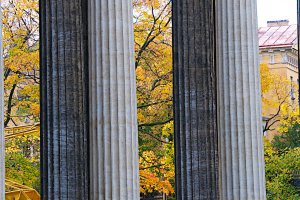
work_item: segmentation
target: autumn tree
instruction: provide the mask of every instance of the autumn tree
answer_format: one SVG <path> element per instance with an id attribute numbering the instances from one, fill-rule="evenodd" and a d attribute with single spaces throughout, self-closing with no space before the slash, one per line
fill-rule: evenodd
<path id="1" fill-rule="evenodd" d="M 289 149 L 300 148 L 300 124 L 298 123 L 294 123 L 296 124 L 291 125 L 286 132 L 281 133 L 283 134 L 277 135 L 275 136 L 272 142 L 272 146 L 277 150 L 282 150 Z"/>
<path id="2" fill-rule="evenodd" d="M 4 0 L 0 2 L 3 15 L 3 37 L 4 59 L 4 81 L 5 119 L 4 123 L 5 127 L 21 125 L 28 123 L 32 124 L 39 121 L 39 43 L 39 25 L 38 0 Z M 39 160 L 40 156 L 39 151 L 40 138 L 36 135 L 29 135 L 27 136 L 21 136 L 7 140 L 5 151 L 6 178 L 16 181 L 39 190 L 40 181 Z"/>
<path id="3" fill-rule="evenodd" d="M 162 192 L 168 194 L 174 193 L 174 166 L 173 127 L 172 86 L 172 69 L 171 0 L 133 0 L 134 10 L 135 58 L 136 60 L 135 65 L 137 77 L 137 95 L 139 141 L 140 162 L 141 192 L 147 194 L 154 192 Z M 2 2 L 3 19 L 4 47 L 4 65 L 5 72 L 4 76 L 5 86 L 5 126 L 16 125 L 39 122 L 39 59 L 38 10 L 38 0 L 6 0 Z M 28 156 L 27 145 L 34 141 L 34 144 L 39 141 L 20 138 L 9 143 L 12 148 L 7 149 L 7 166 L 16 166 L 13 157 L 26 165 L 25 160 L 30 161 L 32 166 L 37 166 L 38 156 L 33 159 Z M 14 177 L 17 171 L 13 167 L 7 171 L 9 177 Z M 19 181 L 33 185 L 32 181 L 23 178 Z"/>
<path id="4" fill-rule="evenodd" d="M 171 7 L 171 0 L 134 0 L 134 23 L 135 45 L 135 63 L 137 79 L 137 88 L 139 144 L 140 160 L 140 177 L 141 193 L 148 194 L 154 192 L 162 192 L 168 194 L 174 193 L 174 166 L 173 127 L 172 87 L 172 62 Z"/>
<path id="5" fill-rule="evenodd" d="M 20 136 L 13 138 L 11 138 L 6 141 L 5 156 L 5 167 L 6 179 L 12 180 L 24 185 L 28 186 L 40 191 L 40 142 L 39 135 L 28 135 L 24 136 Z"/>
<path id="6" fill-rule="evenodd" d="M 296 91 L 298 90 L 298 85 L 294 81 L 290 80 L 285 76 L 275 71 L 270 70 L 268 66 L 262 63 L 260 67 L 261 69 L 260 71 L 261 81 L 262 101 L 263 113 L 262 113 L 265 118 L 266 123 L 264 127 L 264 132 L 270 131 L 274 131 L 278 126 L 286 120 L 291 118 L 297 113 L 298 107 Z"/>
<path id="7" fill-rule="evenodd" d="M 3 16 L 3 36 L 4 62 L 5 112 L 5 127 L 12 125 L 18 125 L 26 123 L 31 123 L 39 121 L 39 41 L 39 31 L 38 27 L 39 23 L 38 4 L 38 0 L 4 0 L 1 5 Z"/>
<path id="8" fill-rule="evenodd" d="M 299 158 L 300 154 L 300 149 L 299 147 L 292 149 L 287 149 L 283 154 L 281 151 L 277 151 L 271 144 L 268 140 L 265 140 L 264 155 L 265 161 L 266 187 L 267 199 L 278 200 L 292 200 L 299 199 L 300 197 L 296 187 L 293 184 L 293 174 L 300 170 L 300 162 Z"/>

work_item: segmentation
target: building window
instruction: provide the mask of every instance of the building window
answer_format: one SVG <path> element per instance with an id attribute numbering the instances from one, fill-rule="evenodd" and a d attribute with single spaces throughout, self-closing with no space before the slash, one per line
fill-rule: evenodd
<path id="1" fill-rule="evenodd" d="M 270 64 L 274 64 L 275 62 L 275 55 L 274 54 L 270 54 Z"/>
<path id="2" fill-rule="evenodd" d="M 282 55 L 282 63 L 287 63 L 288 60 L 287 55 L 288 54 L 284 53 Z"/>

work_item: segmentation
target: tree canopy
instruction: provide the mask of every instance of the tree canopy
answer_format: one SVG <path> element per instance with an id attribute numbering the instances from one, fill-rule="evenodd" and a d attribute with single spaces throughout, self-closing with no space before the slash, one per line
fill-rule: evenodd
<path id="1" fill-rule="evenodd" d="M 148 0 L 142 1 L 138 0 L 134 0 L 134 25 L 135 47 L 135 63 L 137 79 L 137 95 L 139 142 L 140 168 L 140 184 L 142 193 L 147 194 L 157 191 L 169 194 L 174 193 L 174 142 L 172 94 L 172 46 L 171 23 L 171 0 Z"/>
<path id="2" fill-rule="evenodd" d="M 39 103 L 39 27 L 38 0 L 6 0 L 1 3 L 1 5 L 3 16 L 3 37 L 4 59 L 4 80 L 5 88 L 4 92 L 5 96 L 5 127 L 12 125 L 17 125 L 39 121 L 39 112 L 40 108 Z"/>

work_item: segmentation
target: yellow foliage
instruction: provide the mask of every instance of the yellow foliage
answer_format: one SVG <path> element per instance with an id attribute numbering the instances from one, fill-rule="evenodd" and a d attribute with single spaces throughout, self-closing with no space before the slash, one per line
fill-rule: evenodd
<path id="1" fill-rule="evenodd" d="M 261 82 L 261 86 L 262 94 L 266 94 L 270 89 L 271 85 L 272 85 L 273 81 L 269 67 L 265 64 L 261 64 L 260 67 L 260 76 L 262 81 Z"/>
<path id="2" fill-rule="evenodd" d="M 296 87 L 296 85 L 286 78 L 287 77 L 276 72 L 270 71 L 270 69 L 265 65 L 261 65 L 261 80 L 262 100 L 263 106 L 264 108 L 273 109 L 276 111 L 280 104 L 286 105 L 292 103 L 289 101 L 290 96 L 291 86 Z M 263 115 L 267 115 L 266 114 L 263 110 Z"/>
<path id="3" fill-rule="evenodd" d="M 299 108 L 296 109 L 291 111 L 290 109 L 286 108 L 284 108 L 283 113 L 282 115 L 284 116 L 280 121 L 280 125 L 278 129 L 278 130 L 280 133 L 284 133 L 288 132 L 289 127 L 290 127 L 294 124 L 300 124 L 299 109 Z"/>
<path id="4" fill-rule="evenodd" d="M 171 14 L 171 2 L 167 0 L 146 0 L 142 1 L 134 0 L 134 25 L 136 61 L 137 91 L 139 134 L 140 166 L 140 189 L 142 193 L 147 194 L 154 192 L 162 192 L 168 194 L 174 194 L 174 163 L 173 131 L 172 82 L 172 65 Z"/>
<path id="5" fill-rule="evenodd" d="M 21 125 L 25 122 L 35 122 L 39 120 L 39 57 L 39 31 L 38 27 L 39 25 L 38 0 L 11 0 L 11 1 L 2 1 L 3 19 L 3 32 L 4 62 L 5 104 L 5 126 L 14 125 Z"/>
<path id="6" fill-rule="evenodd" d="M 262 99 L 262 112 L 263 116 L 269 119 L 268 125 L 270 126 L 270 130 L 274 130 L 277 126 L 277 131 L 281 132 L 288 128 L 285 126 L 290 123 L 291 119 L 295 119 L 298 114 L 298 101 L 297 97 L 298 85 L 297 83 L 290 80 L 285 76 L 273 70 L 270 70 L 268 66 L 264 64 L 261 64 L 260 68 Z M 282 127 L 277 125 L 284 125 Z"/>
<path id="7" fill-rule="evenodd" d="M 174 191 L 173 187 L 169 181 L 170 178 L 174 177 L 174 169 L 173 164 L 167 161 L 167 157 L 163 156 L 159 161 L 160 162 L 156 162 L 157 158 L 153 151 L 145 151 L 141 157 L 140 158 L 140 186 L 141 192 L 145 194 L 150 193 L 154 191 L 159 191 L 168 194 L 174 193 Z M 157 175 L 160 174 L 160 176 Z"/>

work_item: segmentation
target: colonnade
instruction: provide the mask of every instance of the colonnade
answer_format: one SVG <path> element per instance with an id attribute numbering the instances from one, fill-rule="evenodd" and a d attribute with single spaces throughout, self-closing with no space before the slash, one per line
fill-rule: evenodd
<path id="1" fill-rule="evenodd" d="M 132 1 L 126 0 L 40 0 L 41 72 L 41 131 L 42 199 L 139 200 L 137 121 L 132 12 Z M 256 0 L 173 0 L 174 97 L 176 169 L 176 199 L 193 200 L 203 199 L 240 200 L 265 200 L 265 189 L 261 115 L 260 87 L 258 57 Z M 2 133 L 0 140 L 0 187 L 0 197 L 4 198 L 4 141 Z M 3 97 L 3 85 L 1 81 L 0 95 Z M 3 114 L 3 98 L 0 106 Z M 3 123 L 0 129 L 3 133 Z"/>

